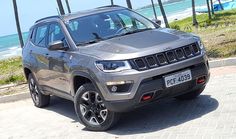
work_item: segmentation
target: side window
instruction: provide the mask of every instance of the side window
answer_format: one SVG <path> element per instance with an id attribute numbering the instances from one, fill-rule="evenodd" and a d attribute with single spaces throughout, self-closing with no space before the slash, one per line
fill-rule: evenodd
<path id="1" fill-rule="evenodd" d="M 34 43 L 35 45 L 43 47 L 46 47 L 46 39 L 48 27 L 47 25 L 42 25 L 44 26 L 39 26 L 37 29 L 35 38 Z"/>
<path id="2" fill-rule="evenodd" d="M 65 39 L 65 37 L 63 33 L 59 24 L 57 23 L 53 24 L 50 25 L 49 33 L 49 37 L 48 41 L 49 39 L 49 44 L 56 41 L 64 41 Z"/>

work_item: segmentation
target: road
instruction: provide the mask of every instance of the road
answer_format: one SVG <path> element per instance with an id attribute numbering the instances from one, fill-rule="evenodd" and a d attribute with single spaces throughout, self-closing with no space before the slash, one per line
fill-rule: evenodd
<path id="1" fill-rule="evenodd" d="M 203 94 L 197 99 L 189 101 L 180 101 L 173 99 L 161 101 L 149 106 L 127 113 L 123 114 L 118 124 L 112 130 L 105 132 L 92 132 L 84 130 L 84 126 L 79 123 L 76 117 L 72 102 L 54 97 L 53 98 L 50 106 L 44 109 L 35 108 L 30 99 L 10 103 L 0 104 L 0 139 L 30 138 L 34 139 L 39 138 L 56 138 L 69 139 L 73 138 L 80 139 L 142 139 L 155 139 L 159 138 L 170 139 L 177 139 L 188 138 L 195 139 L 204 138 L 208 139 L 227 138 L 236 138 L 236 66 L 230 67 L 218 68 L 211 70 L 212 75 L 209 83 Z"/>

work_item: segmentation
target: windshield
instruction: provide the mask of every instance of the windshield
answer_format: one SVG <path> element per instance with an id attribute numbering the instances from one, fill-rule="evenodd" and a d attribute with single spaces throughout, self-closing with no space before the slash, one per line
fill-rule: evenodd
<path id="1" fill-rule="evenodd" d="M 150 21 L 136 13 L 125 9 L 121 10 L 118 10 L 109 12 L 105 12 L 78 18 L 77 19 L 73 19 L 68 22 L 67 27 L 76 45 L 82 45 L 86 44 L 95 43 L 99 41 L 108 39 L 124 35 L 126 35 L 139 32 L 148 30 L 156 28 L 156 26 Z"/>

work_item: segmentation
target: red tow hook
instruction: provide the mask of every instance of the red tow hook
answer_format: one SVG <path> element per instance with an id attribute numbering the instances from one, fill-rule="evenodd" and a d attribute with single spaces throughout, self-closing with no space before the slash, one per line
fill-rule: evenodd
<path id="1" fill-rule="evenodd" d="M 152 99 L 154 95 L 154 93 L 147 93 L 149 94 L 144 94 L 141 99 L 141 101 L 147 101 Z"/>
<path id="2" fill-rule="evenodd" d="M 201 84 L 205 83 L 206 79 L 206 76 L 202 76 L 202 77 L 197 78 L 197 84 Z"/>

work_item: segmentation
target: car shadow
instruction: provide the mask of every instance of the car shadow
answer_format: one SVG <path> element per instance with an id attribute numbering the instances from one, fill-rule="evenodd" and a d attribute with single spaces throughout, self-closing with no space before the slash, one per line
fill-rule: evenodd
<path id="1" fill-rule="evenodd" d="M 71 122 L 78 122 L 78 121 L 74 108 L 74 103 L 71 101 L 64 99 L 54 96 L 51 96 L 50 105 L 47 107 L 45 108 L 48 110 L 55 112 L 59 114 L 67 117 L 72 119 L 73 121 Z"/>
<path id="2" fill-rule="evenodd" d="M 165 129 L 170 127 L 179 125 L 184 123 L 201 117 L 202 116 L 207 114 L 217 109 L 219 104 L 217 100 L 208 95 L 202 95 L 197 98 L 197 99 L 186 101 L 181 101 L 174 99 L 164 100 L 142 108 L 133 111 L 128 113 L 124 114 L 119 121 L 116 127 L 109 131 L 107 132 L 109 133 L 117 135 L 126 135 L 153 132 Z"/>
<path id="3" fill-rule="evenodd" d="M 165 129 L 170 127 L 179 125 L 184 123 L 201 117 L 217 109 L 219 104 L 217 100 L 213 98 L 209 95 L 200 95 L 197 99 L 186 101 L 181 101 L 174 99 L 163 100 L 132 111 L 131 112 L 123 113 L 122 114 L 118 122 L 115 127 L 110 130 L 106 131 L 111 134 L 118 135 L 126 135 L 146 133 L 150 132 L 154 132 Z M 78 122 L 74 108 L 73 102 L 56 97 L 52 97 L 51 105 L 45 109 L 53 111 L 70 118 L 74 120 L 71 122 Z"/>

